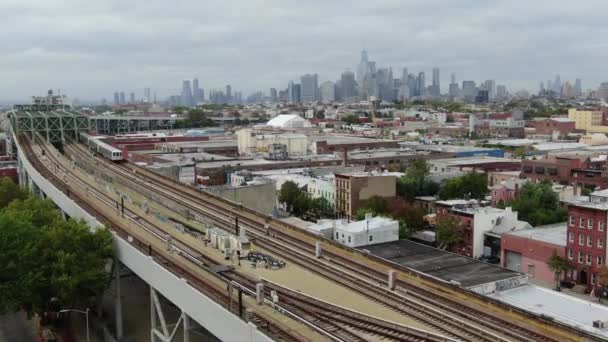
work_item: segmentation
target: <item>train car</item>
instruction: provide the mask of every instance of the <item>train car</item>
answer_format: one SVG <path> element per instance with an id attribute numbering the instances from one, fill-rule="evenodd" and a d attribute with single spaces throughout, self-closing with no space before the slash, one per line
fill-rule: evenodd
<path id="1" fill-rule="evenodd" d="M 111 160 L 114 161 L 121 161 L 125 158 L 123 158 L 122 150 L 121 150 L 110 145 L 98 139 L 97 138 L 94 142 L 95 146 L 95 151 L 97 152 L 106 158 Z"/>
<path id="2" fill-rule="evenodd" d="M 80 133 L 80 142 L 87 145 L 90 149 L 108 159 L 114 161 L 120 161 L 124 159 L 123 154 L 121 150 L 101 141 L 101 137 L 95 136 L 90 135 L 85 133 Z"/>

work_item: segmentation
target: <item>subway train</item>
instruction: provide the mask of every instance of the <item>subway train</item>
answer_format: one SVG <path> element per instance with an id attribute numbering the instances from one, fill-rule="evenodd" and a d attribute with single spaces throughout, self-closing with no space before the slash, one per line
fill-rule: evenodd
<path id="1" fill-rule="evenodd" d="M 102 141 L 101 142 L 101 137 L 95 136 L 90 135 L 85 133 L 80 133 L 80 142 L 88 146 L 92 150 L 96 152 L 106 158 L 113 161 L 120 161 L 124 160 L 122 150 L 116 148 Z"/>

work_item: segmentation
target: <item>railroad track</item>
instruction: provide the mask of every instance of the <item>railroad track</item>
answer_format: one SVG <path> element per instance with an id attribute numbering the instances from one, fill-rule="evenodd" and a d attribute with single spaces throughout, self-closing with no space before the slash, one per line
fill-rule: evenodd
<path id="1" fill-rule="evenodd" d="M 171 254 L 176 254 L 186 259 L 201 270 L 208 272 L 208 276 L 219 278 L 227 284 L 230 280 L 223 278 L 209 268 L 211 258 L 204 261 L 201 254 L 193 253 L 186 245 L 172 244 L 172 250 L 169 254 L 161 248 L 152 248 L 150 243 L 141 238 L 141 233 L 137 233 L 120 228 L 120 223 L 98 210 L 89 202 L 79 196 L 66 185 L 66 181 L 78 185 L 86 190 L 91 191 L 84 181 L 72 174 L 55 159 L 50 166 L 45 165 L 37 156 L 28 142 L 20 137 L 20 142 L 24 149 L 28 159 L 37 170 L 56 187 L 63 192 L 85 210 L 92 214 L 102 223 L 114 230 L 120 237 L 129 242 L 142 252 L 147 254 L 164 267 L 174 274 L 187 280 L 190 285 L 209 298 L 238 315 L 240 310 L 232 303 L 232 299 L 225 292 L 210 284 L 198 275 L 193 275 L 192 270 L 179 265 Z M 272 322 L 255 313 L 248 319 L 262 331 L 266 332 L 276 340 L 281 341 L 307 341 L 296 333 L 284 330 Z M 129 210 L 125 210 L 125 217 L 131 220 L 147 232 L 163 243 L 167 242 L 164 235 L 157 229 L 151 229 L 149 221 L 147 227 L 140 222 L 142 218 L 134 219 L 135 213 Z M 94 190 L 96 196 L 110 207 L 114 207 L 111 198 L 100 192 Z M 48 159 L 54 159 L 53 151 L 39 145 L 44 152 L 44 157 Z M 330 340 L 332 335 L 326 334 Z M 63 172 L 63 178 L 59 176 Z M 54 173 L 50 170 L 55 169 Z"/>
<path id="2" fill-rule="evenodd" d="M 234 225 L 230 222 L 232 218 L 239 217 L 239 223 L 250 229 L 267 233 L 271 230 L 274 238 L 278 238 L 303 251 L 309 255 L 313 253 L 314 247 L 310 242 L 295 238 L 293 235 L 273 229 L 269 229 L 270 218 L 256 217 L 251 220 L 249 213 L 237 204 L 218 199 L 211 195 L 203 194 L 191 188 L 178 185 L 173 181 L 139 167 L 131 165 L 126 166 L 110 165 L 105 161 L 100 163 L 125 177 L 129 177 L 138 184 L 153 187 L 155 191 L 162 193 L 169 197 L 174 201 L 195 212 L 200 212 L 211 217 L 218 226 L 235 233 Z M 521 341 L 558 341 L 537 331 L 516 324 L 461 303 L 452 299 L 447 294 L 441 294 L 431 291 L 409 281 L 397 279 L 397 291 L 414 298 L 421 302 L 439 307 L 454 316 L 460 317 L 476 324 L 483 325 L 499 333 Z M 334 263 L 373 282 L 386 284 L 386 274 L 378 271 L 365 265 L 359 264 L 350 259 L 346 260 L 340 255 L 334 253 L 330 250 L 323 250 L 324 255 Z M 136 180 L 132 178 L 134 172 L 143 179 Z M 223 215 L 217 215 L 219 211 Z"/>
<path id="3" fill-rule="evenodd" d="M 352 331 L 354 329 L 398 341 L 417 341 L 421 340 L 438 341 L 452 341 L 445 337 L 413 329 L 343 309 L 341 313 L 341 320 L 336 321 L 319 308 L 330 304 L 320 304 L 311 298 L 304 299 L 300 297 L 298 302 L 285 298 L 277 308 L 281 311 L 290 310 L 297 313 L 308 321 L 337 337 L 339 341 L 367 341 L 366 337 Z M 207 268 L 218 265 L 213 260 L 191 250 L 190 246 L 184 245 L 177 240 L 178 250 L 204 263 Z M 251 292 L 255 291 L 255 282 L 243 276 L 235 273 L 236 277 L 232 277 L 231 281 L 236 281 L 239 286 L 248 288 Z M 87 187 L 87 182 L 80 178 L 76 179 L 74 174 L 71 179 L 81 183 L 81 187 Z M 157 238 L 162 239 L 163 231 L 155 227 Z M 129 209 L 125 209 L 126 216 L 137 216 Z M 175 266 L 177 275 L 183 276 L 185 272 Z M 152 227 L 152 223 L 145 221 L 146 225 Z M 53 155 L 52 151 L 48 150 L 47 155 Z M 67 174 L 69 172 L 66 168 L 63 172 Z M 55 159 L 55 166 L 60 163 Z M 228 299 L 228 306 L 230 309 L 230 299 Z M 106 197 L 111 200 L 110 196 L 102 195 Z M 224 295 L 221 299 L 226 302 Z M 139 221 L 144 220 L 138 216 Z M 315 308 L 315 312 L 310 308 Z"/>

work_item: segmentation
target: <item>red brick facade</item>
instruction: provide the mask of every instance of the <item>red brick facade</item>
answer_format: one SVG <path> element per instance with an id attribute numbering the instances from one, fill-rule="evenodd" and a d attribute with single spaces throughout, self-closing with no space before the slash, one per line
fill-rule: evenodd
<path id="1" fill-rule="evenodd" d="M 536 130 L 536 134 L 543 135 L 552 135 L 554 131 L 559 132 L 559 136 L 564 136 L 574 131 L 575 129 L 575 121 L 565 121 L 548 118 L 542 120 L 538 120 L 534 122 L 534 126 Z"/>
<path id="2" fill-rule="evenodd" d="M 599 274 L 606 261 L 607 213 L 608 215 L 608 209 L 597 209 L 589 207 L 569 204 L 568 230 L 566 252 L 566 257 L 575 269 L 567 273 L 567 279 L 574 281 L 579 284 L 585 285 L 589 288 L 598 285 Z"/>

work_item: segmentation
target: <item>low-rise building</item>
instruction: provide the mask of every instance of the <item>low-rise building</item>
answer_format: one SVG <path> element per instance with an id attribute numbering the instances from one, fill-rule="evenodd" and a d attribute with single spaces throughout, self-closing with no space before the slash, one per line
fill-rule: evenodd
<path id="1" fill-rule="evenodd" d="M 608 226 L 608 190 L 595 191 L 589 196 L 582 196 L 568 203 L 568 220 L 566 254 L 568 260 L 574 268 L 567 273 L 567 279 L 590 289 L 594 288 L 599 291 L 599 274 L 608 256 L 606 246 Z"/>
<path id="2" fill-rule="evenodd" d="M 388 175 L 379 173 L 363 172 L 364 173 L 335 174 L 336 194 L 335 204 L 337 216 L 340 218 L 352 219 L 356 213 L 358 209 L 364 207 L 367 201 L 375 196 L 386 198 L 394 198 L 396 195 L 396 177 L 393 175 Z"/>
<path id="3" fill-rule="evenodd" d="M 527 222 L 519 221 L 517 213 L 512 211 L 511 208 L 502 209 L 480 206 L 478 202 L 474 200 L 448 200 L 448 201 L 436 201 L 437 218 L 437 222 L 448 216 L 454 217 L 460 224 L 459 228 L 462 236 L 462 241 L 459 246 L 454 246 L 454 252 L 462 255 L 476 258 L 485 257 L 493 257 L 497 259 L 500 257 L 500 237 L 504 232 L 522 229 L 530 226 Z"/>
<path id="4" fill-rule="evenodd" d="M 522 272 L 527 274 L 529 278 L 548 286 L 554 285 L 555 281 L 555 274 L 549 267 L 547 263 L 554 253 L 565 258 L 566 243 L 567 237 L 567 223 L 560 223 L 503 233 L 501 239 L 501 266 L 517 272 Z"/>
<path id="5" fill-rule="evenodd" d="M 490 187 L 491 202 L 493 207 L 496 207 L 499 203 L 505 204 L 509 201 L 519 196 L 520 188 L 528 180 L 516 178 L 511 179 L 506 181 L 503 181 Z"/>
<path id="6" fill-rule="evenodd" d="M 575 121 L 569 118 L 557 118 L 552 118 L 538 119 L 534 121 L 534 126 L 537 135 L 544 135 L 561 137 L 565 137 L 570 133 L 574 132 L 575 128 Z"/>
<path id="7" fill-rule="evenodd" d="M 383 217 L 372 217 L 369 213 L 364 220 L 352 222 L 345 220 L 339 220 L 335 221 L 335 226 L 333 235 L 334 240 L 349 247 L 360 247 L 399 240 L 399 223 L 395 220 Z"/>

